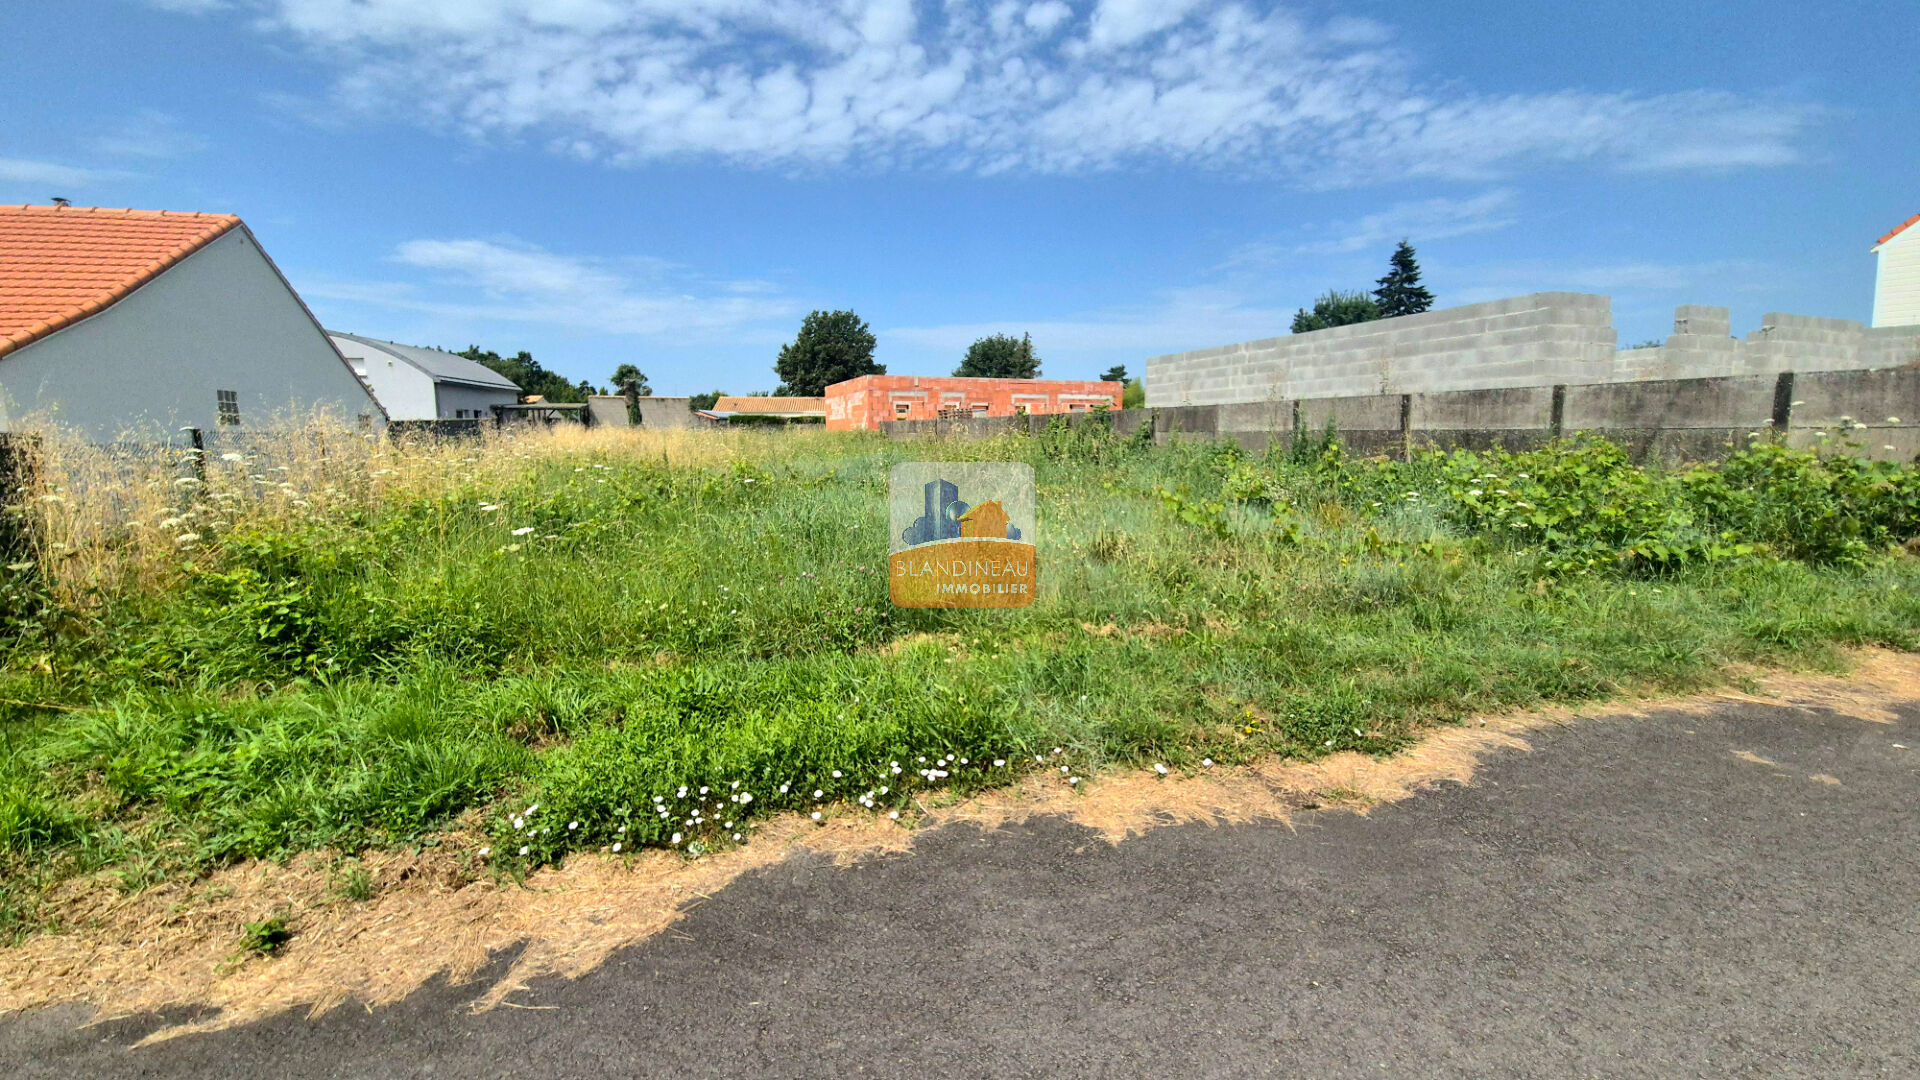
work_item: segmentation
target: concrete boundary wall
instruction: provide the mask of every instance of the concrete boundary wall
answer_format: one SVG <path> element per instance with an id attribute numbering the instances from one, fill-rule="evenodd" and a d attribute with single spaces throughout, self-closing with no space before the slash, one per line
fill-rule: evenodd
<path id="1" fill-rule="evenodd" d="M 1683 305 L 1675 309 L 1674 333 L 1660 346 L 1617 351 L 1609 296 L 1546 292 L 1335 328 L 1150 358 L 1146 362 L 1145 384 L 1148 406 L 1208 405 L 1627 382 L 1891 368 L 1920 361 L 1920 327 L 1869 328 L 1849 320 L 1771 313 L 1742 340 L 1730 336 L 1730 312 L 1726 307 Z"/>
<path id="2" fill-rule="evenodd" d="M 1843 370 L 1423 393 L 1287 399 L 1249 403 L 1153 408 L 1059 417 L 1071 427 L 1106 422 L 1121 436 L 1134 435 L 1142 424 L 1152 424 L 1156 443 L 1180 438 L 1231 439 L 1254 452 L 1290 442 L 1297 422 L 1318 435 L 1332 421 L 1351 453 L 1400 456 L 1424 449 L 1528 449 L 1560 437 L 1589 431 L 1623 443 L 1638 460 L 1667 461 L 1710 460 L 1747 445 L 1754 436 L 1780 429 L 1790 444 L 1803 446 L 1843 438 L 1856 443 L 1861 454 L 1879 459 L 1913 460 L 1920 455 L 1920 367 L 1873 370 Z M 982 437 L 1011 433 L 1040 434 L 1055 416 L 884 422 L 881 429 L 892 438 Z"/>

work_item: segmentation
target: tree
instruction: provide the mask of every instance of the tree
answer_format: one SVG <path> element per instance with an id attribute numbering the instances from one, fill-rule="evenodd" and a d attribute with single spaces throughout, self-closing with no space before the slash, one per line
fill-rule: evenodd
<path id="1" fill-rule="evenodd" d="M 480 350 L 477 345 L 470 345 L 468 349 L 456 354 L 481 364 L 508 379 L 518 386 L 523 396 L 540 396 L 546 401 L 560 403 L 583 403 L 593 388 L 583 381 L 577 385 L 571 383 L 563 376 L 544 368 L 524 349 L 511 358 L 504 358 L 497 352 Z"/>
<path id="2" fill-rule="evenodd" d="M 1123 392 L 1122 409 L 1136 409 L 1144 407 L 1145 395 L 1143 382 L 1139 377 L 1126 381 Z"/>
<path id="3" fill-rule="evenodd" d="M 648 382 L 648 376 L 631 363 L 622 363 L 616 367 L 611 378 L 614 387 L 624 394 L 628 393 L 630 386 L 634 396 L 652 396 L 653 392 Z"/>
<path id="4" fill-rule="evenodd" d="M 1034 352 L 1030 336 L 1024 334 L 1019 340 L 1007 335 L 993 335 L 981 338 L 970 345 L 961 364 L 954 372 L 955 376 L 964 377 L 1029 379 L 1038 377 L 1041 362 Z"/>
<path id="5" fill-rule="evenodd" d="M 688 400 L 690 411 L 698 411 L 712 409 L 720 397 L 725 396 L 723 391 L 717 389 L 707 393 L 697 393 L 690 396 Z"/>
<path id="6" fill-rule="evenodd" d="M 1115 365 L 1107 370 L 1101 377 L 1101 381 L 1118 382 L 1124 383 L 1128 382 L 1126 368 L 1122 365 Z"/>
<path id="7" fill-rule="evenodd" d="M 828 385 L 867 375 L 885 374 L 885 367 L 872 361 L 877 340 L 866 323 L 851 311 L 816 311 L 807 315 L 795 340 L 781 347 L 774 370 L 782 381 L 775 396 L 820 397 Z"/>
<path id="8" fill-rule="evenodd" d="M 1392 317 L 1419 313 L 1431 309 L 1434 299 L 1430 291 L 1420 285 L 1420 272 L 1413 247 L 1404 238 L 1398 244 L 1390 260 L 1390 268 L 1387 274 L 1379 279 L 1373 297 L 1380 311 L 1380 317 Z"/>
<path id="9" fill-rule="evenodd" d="M 1360 291 L 1347 292 L 1331 290 L 1315 300 L 1313 310 L 1298 309 L 1291 328 L 1292 333 L 1301 333 L 1374 320 L 1382 317 L 1380 308 L 1373 298 Z"/>

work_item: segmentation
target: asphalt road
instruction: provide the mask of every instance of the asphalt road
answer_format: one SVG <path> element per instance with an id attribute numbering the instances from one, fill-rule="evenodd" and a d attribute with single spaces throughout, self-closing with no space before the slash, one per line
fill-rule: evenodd
<path id="1" fill-rule="evenodd" d="M 846 870 L 803 859 L 737 881 L 661 938 L 626 951 L 579 981 L 539 980 L 489 1014 L 465 1010 L 475 990 L 432 985 L 393 1007 L 278 1017 L 237 1029 L 127 1049 L 159 1021 L 150 1017 L 76 1029 L 76 1013 L 59 1010 L 0 1020 L 0 1075 L 11 1077 L 1019 1077 L 1920 1077 L 1920 711 L 1889 725 L 1800 709 L 1738 706 L 1711 714 L 1583 721 L 1492 761 L 1471 788 L 1449 787 L 1361 816 L 1310 812 L 1289 827 L 1167 828 L 1115 848 L 1057 820 L 985 834 L 959 826 L 924 837 L 915 852 Z"/>

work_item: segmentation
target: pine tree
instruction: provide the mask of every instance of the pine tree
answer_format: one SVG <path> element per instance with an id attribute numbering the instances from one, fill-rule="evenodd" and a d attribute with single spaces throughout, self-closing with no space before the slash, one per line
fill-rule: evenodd
<path id="1" fill-rule="evenodd" d="M 1419 313 L 1429 310 L 1433 303 L 1433 295 L 1420 284 L 1420 271 L 1415 256 L 1415 250 L 1404 238 L 1397 246 L 1390 260 L 1390 271 L 1377 282 L 1378 286 L 1373 295 L 1383 318 Z"/>

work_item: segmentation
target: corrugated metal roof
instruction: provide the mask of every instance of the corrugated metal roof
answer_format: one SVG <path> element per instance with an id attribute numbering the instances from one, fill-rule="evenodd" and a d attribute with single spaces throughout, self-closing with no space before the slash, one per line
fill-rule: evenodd
<path id="1" fill-rule="evenodd" d="M 507 378 L 477 362 L 444 350 L 407 345 L 340 332 L 328 331 L 330 336 L 350 340 L 389 354 L 419 369 L 437 382 L 450 382 L 518 391 L 518 386 Z"/>

